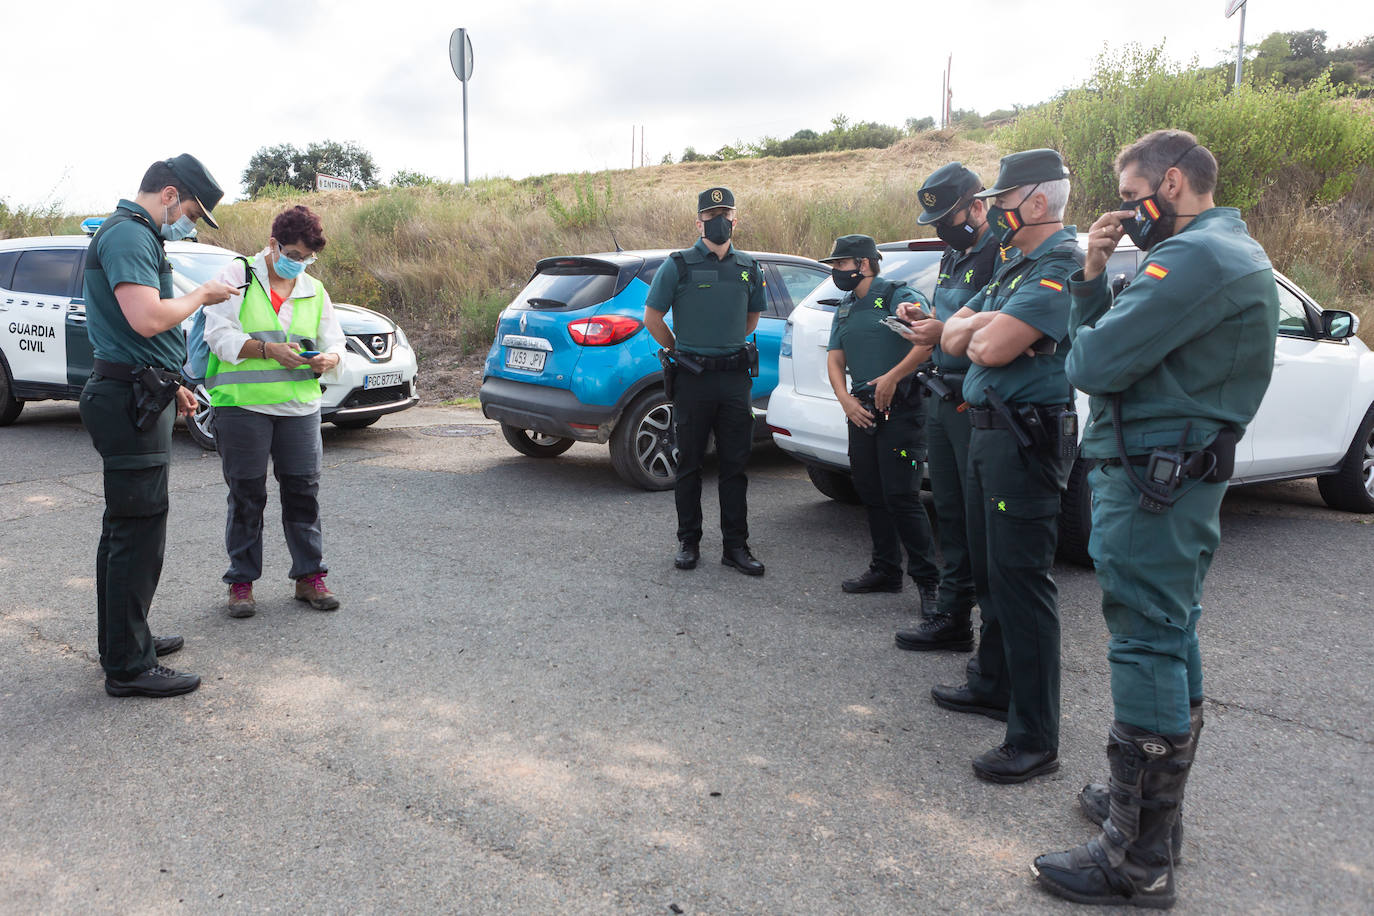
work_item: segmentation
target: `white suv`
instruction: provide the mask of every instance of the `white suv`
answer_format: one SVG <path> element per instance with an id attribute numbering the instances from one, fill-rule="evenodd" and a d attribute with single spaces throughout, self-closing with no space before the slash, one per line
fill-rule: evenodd
<path id="1" fill-rule="evenodd" d="M 27 400 L 78 398 L 92 365 L 92 350 L 87 333 L 82 284 L 88 236 L 55 236 L 0 240 L 0 427 L 15 421 Z M 339 381 L 326 386 L 321 404 L 322 419 L 344 428 L 366 427 L 385 414 L 416 405 L 416 358 L 402 329 L 384 315 L 356 306 L 334 303 L 349 348 L 338 371 Z M 165 244 L 178 296 L 213 277 L 237 254 L 231 250 L 184 240 Z M 212 413 L 204 387 L 194 386 L 203 408 L 186 422 L 193 439 L 207 449 L 214 449 Z"/>
<path id="2" fill-rule="evenodd" d="M 1277 272 L 1280 312 L 1273 378 L 1256 416 L 1238 447 L 1232 485 L 1316 476 L 1323 499 L 1333 508 L 1362 513 L 1374 513 L 1374 354 L 1355 336 L 1359 321 L 1347 311 L 1324 311 L 1288 279 Z M 789 317 L 780 353 L 779 383 L 770 400 L 767 421 L 778 446 L 805 464 L 813 483 L 826 497 L 857 502 L 850 477 L 844 414 L 831 390 L 826 370 L 826 350 L 833 313 L 841 294 L 828 279 L 813 291 Z M 883 244 L 882 276 L 908 283 L 929 297 L 932 293 L 944 244 L 935 239 Z M 1086 461 L 1075 460 L 1060 517 L 1060 556 L 1085 564 L 1091 520 Z M 1142 253 L 1124 241 L 1107 267 L 1117 289 L 1134 276 Z M 1087 420 L 1087 396 L 1078 394 L 1079 418 Z"/>

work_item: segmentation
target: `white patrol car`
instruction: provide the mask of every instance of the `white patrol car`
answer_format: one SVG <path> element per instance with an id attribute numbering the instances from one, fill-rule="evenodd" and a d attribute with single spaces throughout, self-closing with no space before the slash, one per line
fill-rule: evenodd
<path id="1" fill-rule="evenodd" d="M 1321 496 L 1332 509 L 1374 514 L 1374 354 L 1356 335 L 1359 319 L 1347 311 L 1324 310 L 1288 278 L 1276 272 L 1280 309 L 1273 376 L 1265 396 L 1236 453 L 1232 486 L 1272 481 L 1316 477 Z M 827 379 L 825 357 L 832 316 L 841 293 L 826 279 L 789 316 L 780 351 L 779 382 L 770 399 L 767 420 L 777 446 L 805 464 L 815 487 L 831 499 L 858 502 L 850 477 L 845 417 Z M 1087 543 L 1091 527 L 1091 497 L 1085 460 L 1077 459 L 1073 466 L 1061 507 L 1059 546 L 1060 557 L 1088 565 Z M 879 245 L 883 256 L 882 275 L 908 284 L 931 296 L 944 244 L 932 238 Z M 1142 253 L 1124 239 L 1106 268 L 1118 290 L 1135 275 Z M 1087 396 L 1079 393 L 1077 407 L 1082 421 L 1087 417 Z"/>
<path id="2" fill-rule="evenodd" d="M 0 426 L 11 424 L 19 415 L 26 400 L 77 399 L 91 370 L 93 355 L 87 333 L 82 281 L 89 236 L 72 235 L 0 240 Z M 321 418 L 343 428 L 361 428 L 383 416 L 418 404 L 416 389 L 417 359 L 403 331 L 391 320 L 372 310 L 335 302 L 335 309 L 349 348 L 338 371 L 339 380 L 324 387 Z M 216 276 L 237 254 L 231 250 L 191 241 L 166 243 L 177 296 Z M 189 433 L 204 448 L 214 449 L 212 411 L 203 385 L 194 385 L 201 409 L 186 421 Z M 101 221 L 92 218 L 82 226 L 92 234 Z M 190 319 L 182 326 L 189 331 Z"/>

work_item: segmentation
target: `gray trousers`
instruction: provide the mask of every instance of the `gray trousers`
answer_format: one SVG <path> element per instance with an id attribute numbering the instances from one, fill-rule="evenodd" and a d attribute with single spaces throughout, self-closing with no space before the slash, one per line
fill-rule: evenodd
<path id="1" fill-rule="evenodd" d="M 266 478 L 269 455 L 280 490 L 283 530 L 292 561 L 289 576 L 294 579 L 328 570 L 322 559 L 322 533 L 317 495 L 322 461 L 319 411 L 300 417 L 272 416 L 237 407 L 217 407 L 214 412 L 215 435 L 224 477 L 229 489 L 225 539 L 230 565 L 222 580 L 228 584 L 251 582 L 261 578 L 263 550 L 262 541 L 263 517 L 267 499 Z"/>

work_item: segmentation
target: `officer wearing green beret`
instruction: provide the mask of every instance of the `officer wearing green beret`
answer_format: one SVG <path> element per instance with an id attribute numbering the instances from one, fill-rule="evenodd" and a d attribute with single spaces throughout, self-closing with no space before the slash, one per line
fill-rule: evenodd
<path id="1" fill-rule="evenodd" d="M 1068 278 L 1080 265 L 1075 229 L 1062 223 L 1069 192 L 1068 172 L 1058 152 L 1042 148 L 1003 157 L 996 186 L 975 196 L 993 201 L 988 210 L 989 231 L 1003 247 L 993 279 L 945 324 L 940 344 L 946 353 L 971 359 L 963 387 L 971 427 L 966 494 L 969 540 L 982 623 L 980 643 L 964 686 L 935 686 L 932 698 L 942 707 L 1007 720 L 1005 742 L 973 760 L 975 775 L 990 782 L 1016 783 L 1058 770 L 1060 637 L 1056 586 L 1050 574 L 1057 538 L 1057 516 L 1077 437 L 1072 390 L 1064 373 L 1069 315 Z"/>
<path id="2" fill-rule="evenodd" d="M 663 348 L 678 353 L 673 412 L 679 454 L 675 493 L 678 520 L 676 568 L 693 570 L 699 561 L 699 544 L 702 534 L 701 467 L 708 440 L 714 431 L 718 456 L 720 513 L 723 545 L 722 563 L 749 575 L 763 575 L 766 567 L 753 556 L 748 545 L 746 468 L 752 444 L 751 355 L 745 340 L 754 330 L 767 303 L 762 273 L 754 258 L 735 249 L 730 240 L 737 221 L 734 195 L 725 187 L 713 187 L 699 194 L 696 224 L 699 240 L 690 248 L 673 253 L 657 271 L 646 300 L 645 325 Z M 675 321 L 668 327 L 665 316 L 671 309 Z"/>
<path id="3" fill-rule="evenodd" d="M 197 689 L 200 678 L 159 665 L 156 658 L 182 648 L 180 636 L 153 638 L 146 619 L 162 568 L 168 507 L 168 471 L 175 399 L 182 414 L 194 411 L 196 401 L 177 376 L 187 354 L 180 323 L 204 305 L 222 302 L 237 292 L 223 283 L 211 280 L 184 296 L 173 297 L 172 269 L 164 254 L 163 242 L 187 237 L 199 219 L 216 228 L 211 212 L 224 193 L 200 161 L 186 153 L 150 166 L 133 200 L 120 200 L 116 210 L 104 220 L 88 247 L 84 278 L 87 326 L 94 353 L 94 368 L 79 400 L 81 417 L 103 462 L 106 507 L 97 557 L 98 642 L 106 692 L 113 696 L 168 697 Z"/>
<path id="4" fill-rule="evenodd" d="M 1087 786 L 1079 798 L 1082 807 L 1103 829 L 1090 843 L 1036 859 L 1032 870 L 1045 889 L 1077 902 L 1167 907 L 1175 901 L 1173 865 L 1181 840 L 1180 809 L 1202 724 L 1203 679 L 1197 631 L 1203 582 L 1220 539 L 1219 509 L 1232 470 L 1235 446 L 1258 408 L 1270 381 L 1279 313 L 1278 292 L 1269 260 L 1235 209 L 1214 206 L 1217 162 L 1187 131 L 1160 129 L 1124 149 L 1115 161 L 1122 207 L 1099 218 L 1090 229 L 1086 264 L 1071 280 L 1069 380 L 1090 395 L 1091 419 L 1082 441 L 1082 454 L 1094 459 L 1091 553 L 1103 594 L 1103 612 L 1111 637 L 1107 651 L 1115 712 L 1108 739 L 1110 786 Z M 1113 298 L 1103 269 L 1124 233 L 1148 254 L 1131 284 Z"/>
<path id="5" fill-rule="evenodd" d="M 946 243 L 933 296 L 934 318 L 909 305 L 899 308 L 899 316 L 914 321 L 908 338 L 918 345 L 934 347 L 930 364 L 922 369 L 939 381 L 928 396 L 926 429 L 929 473 L 943 562 L 935 611 L 924 615 L 915 629 L 896 632 L 897 646 L 913 651 L 936 650 L 970 651 L 973 647 L 971 613 L 976 594 L 967 536 L 964 491 L 970 429 L 963 398 L 963 381 L 971 364 L 966 356 L 955 357 L 938 345 L 945 323 L 991 280 L 999 249 L 987 226 L 986 201 L 974 196 L 984 188 L 977 174 L 955 161 L 932 172 L 917 194 L 924 210 L 916 221 L 921 225 L 933 225 L 938 237 Z"/>
<path id="6" fill-rule="evenodd" d="M 833 316 L 828 346 L 827 375 L 847 418 L 850 465 L 854 486 L 866 508 L 873 548 L 868 571 L 841 584 L 847 593 L 894 592 L 902 589 L 902 548 L 906 550 L 909 573 L 917 585 L 924 613 L 934 613 L 940 574 L 933 558 L 930 521 L 919 497 L 919 469 L 925 450 L 923 388 L 912 378 L 917 366 L 931 354 L 930 346 L 917 346 L 883 324 L 893 318 L 900 302 L 928 306 L 922 295 L 907 285 L 879 277 L 880 254 L 873 239 L 863 234 L 838 237 L 829 256 L 820 260 L 831 265 L 834 285 L 845 293 Z"/>

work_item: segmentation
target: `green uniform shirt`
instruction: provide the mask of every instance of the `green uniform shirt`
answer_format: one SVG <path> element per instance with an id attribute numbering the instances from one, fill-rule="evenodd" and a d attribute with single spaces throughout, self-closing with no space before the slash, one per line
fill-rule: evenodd
<path id="1" fill-rule="evenodd" d="M 178 326 L 147 339 L 130 326 L 114 294 L 114 288 L 122 282 L 155 288 L 163 299 L 173 298 L 172 269 L 150 215 L 140 206 L 128 200 L 120 200 L 114 215 L 124 214 L 131 217 L 98 232 L 91 244 L 99 261 L 88 255 L 83 284 L 88 332 L 95 357 L 112 362 L 138 366 L 152 366 L 174 371 L 180 370 L 186 359 L 185 337 Z"/>
<path id="2" fill-rule="evenodd" d="M 1067 367 L 1070 382 L 1090 395 L 1090 418 L 1082 439 L 1083 454 L 1104 459 L 1117 455 L 1109 395 L 1122 395 L 1123 438 L 1129 454 L 1144 454 L 1159 446 L 1177 446 L 1185 424 L 1192 425 L 1184 448 L 1192 451 L 1208 443 L 1224 425 L 1241 435 L 1257 410 L 1271 378 L 1279 311 L 1278 293 L 1270 261 L 1234 208 L 1215 207 L 1194 218 L 1182 231 L 1153 247 L 1130 285 L 1113 301 L 1105 272 L 1088 283 L 1079 271 L 1072 279 L 1070 331 L 1074 343 Z"/>
<path id="3" fill-rule="evenodd" d="M 993 280 L 965 304 L 972 311 L 1001 310 L 1040 331 L 1059 345 L 1053 355 L 1020 355 L 1002 367 L 970 366 L 964 381 L 964 397 L 971 406 L 988 406 L 984 389 L 991 386 L 1008 404 L 1061 405 L 1072 401 L 1072 391 L 1064 370 L 1069 345 L 1068 328 L 1070 305 L 1069 278 L 1079 267 L 1076 227 L 1069 226 L 1053 234 L 1028 255 L 1012 247 L 1001 252 Z"/>
<path id="4" fill-rule="evenodd" d="M 731 247 L 724 258 L 718 258 L 700 238 L 694 246 L 681 252 L 688 276 L 680 276 L 675 257 L 666 258 L 654 278 L 644 305 L 662 313 L 673 312 L 673 330 L 677 349 L 710 357 L 737 352 L 746 343 L 747 313 L 764 311 L 766 307 L 765 284 L 761 269 L 753 257 Z"/>
<path id="5" fill-rule="evenodd" d="M 828 350 L 842 350 L 850 375 L 856 385 L 872 382 L 895 366 L 912 351 L 912 343 L 881 324 L 883 318 L 896 314 L 898 303 L 916 302 L 928 310 L 928 303 L 917 291 L 908 286 L 878 277 L 873 280 L 866 295 L 857 299 L 852 291 L 842 299 L 832 317 Z"/>
<path id="6" fill-rule="evenodd" d="M 942 256 L 939 267 L 939 274 L 933 296 L 934 317 L 945 323 L 991 280 L 998 261 L 999 248 L 991 231 L 985 231 L 976 244 L 964 251 L 948 247 Z M 932 361 L 945 372 L 965 373 L 972 364 L 967 357 L 956 357 L 945 353 L 937 344 L 932 353 Z"/>

